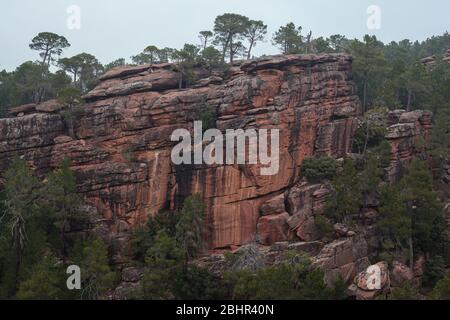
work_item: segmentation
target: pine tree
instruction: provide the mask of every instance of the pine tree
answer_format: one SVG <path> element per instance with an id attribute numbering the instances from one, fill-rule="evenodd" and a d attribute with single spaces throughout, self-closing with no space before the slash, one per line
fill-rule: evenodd
<path id="1" fill-rule="evenodd" d="M 69 159 L 65 159 L 60 167 L 51 173 L 48 177 L 47 182 L 42 191 L 43 193 L 42 198 L 47 199 L 47 203 L 54 216 L 54 224 L 59 231 L 61 248 L 61 254 L 63 257 L 67 255 L 66 242 L 66 233 L 70 228 L 71 225 L 78 224 L 82 224 L 86 219 L 86 218 L 81 209 L 81 200 L 76 191 L 76 180 L 74 175 L 70 168 L 70 163 Z"/>
<path id="2" fill-rule="evenodd" d="M 71 255 L 71 260 L 74 264 L 79 266 L 81 270 L 81 289 L 79 298 L 85 300 L 90 300 L 101 299 L 105 293 L 114 283 L 116 279 L 116 275 L 109 265 L 108 252 L 108 248 L 102 239 L 94 237 L 90 237 L 83 241 L 77 241 Z"/>
<path id="3" fill-rule="evenodd" d="M 146 299 L 158 300 L 163 299 L 170 299 L 174 298 L 173 289 L 174 277 L 183 268 L 184 260 L 184 251 L 177 246 L 177 242 L 166 233 L 165 229 L 158 232 L 155 238 L 153 246 L 147 251 L 145 262 L 146 262 L 146 270 L 143 281 L 143 292 Z"/>
<path id="4" fill-rule="evenodd" d="M 340 221 L 349 222 L 354 214 L 358 214 L 362 205 L 361 182 L 353 160 L 349 158 L 345 158 L 342 171 L 337 175 L 333 181 L 334 194 L 328 199 L 327 209 L 326 210 L 329 216 L 331 216 Z"/>
<path id="5" fill-rule="evenodd" d="M 203 248 L 203 231 L 204 211 L 205 209 L 201 198 L 198 194 L 185 199 L 183 206 L 183 208 L 180 213 L 180 218 L 176 227 L 176 239 L 179 246 L 184 250 L 187 259 L 190 259 L 196 256 Z"/>

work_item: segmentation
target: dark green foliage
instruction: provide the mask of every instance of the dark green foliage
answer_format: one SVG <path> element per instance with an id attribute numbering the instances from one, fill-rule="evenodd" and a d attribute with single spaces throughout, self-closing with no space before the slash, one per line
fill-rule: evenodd
<path id="1" fill-rule="evenodd" d="M 419 295 L 417 291 L 414 287 L 413 288 L 409 282 L 406 282 L 402 287 L 398 287 L 393 289 L 391 294 L 390 294 L 388 299 L 391 300 L 404 300 L 402 301 L 409 300 L 418 300 L 419 296 Z"/>
<path id="2" fill-rule="evenodd" d="M 77 193 L 75 176 L 70 169 L 70 161 L 66 158 L 59 168 L 49 174 L 47 181 L 43 189 L 45 204 L 47 209 L 47 214 L 54 218 L 54 225 L 59 232 L 60 238 L 61 251 L 62 257 L 66 255 L 67 242 L 65 237 L 67 230 L 73 229 L 84 229 L 87 218 L 80 208 L 82 202 Z"/>
<path id="3" fill-rule="evenodd" d="M 412 262 L 419 252 L 428 255 L 432 255 L 437 259 L 443 259 L 436 257 L 444 255 L 448 247 L 448 240 L 446 232 L 446 224 L 442 215 L 442 207 L 433 190 L 432 177 L 424 162 L 415 159 L 412 163 L 410 169 L 397 186 L 385 187 L 382 192 L 380 212 L 381 218 L 378 224 L 380 235 L 381 245 L 384 250 L 395 255 L 400 255 L 408 250 L 410 267 L 412 267 Z M 436 281 L 435 270 L 433 266 L 430 270 L 430 286 Z M 436 266 L 436 260 L 432 264 Z"/>
<path id="4" fill-rule="evenodd" d="M 339 299 L 343 297 L 343 284 L 338 282 L 334 289 L 328 289 L 324 281 L 324 273 L 319 269 L 313 269 L 309 257 L 296 255 L 288 257 L 286 261 L 278 265 L 260 268 L 255 273 L 245 270 L 228 272 L 225 277 L 225 281 L 230 291 L 231 299 L 266 300 L 312 300 Z"/>
<path id="5" fill-rule="evenodd" d="M 185 199 L 179 220 L 176 226 L 176 232 L 175 236 L 178 244 L 183 250 L 187 258 L 194 258 L 203 248 L 203 230 L 204 212 L 205 208 L 200 195 L 194 195 Z"/>
<path id="6" fill-rule="evenodd" d="M 154 243 L 154 239 L 158 232 L 163 230 L 171 237 L 175 237 L 176 230 L 176 226 L 180 215 L 176 212 L 166 211 L 162 211 L 155 216 L 150 218 L 149 219 L 145 226 L 137 229 L 134 234 L 133 244 L 134 252 L 134 258 L 139 261 L 144 262 L 147 251 Z"/>
<path id="7" fill-rule="evenodd" d="M 154 300 L 165 299 L 171 299 L 175 298 L 173 291 L 174 287 L 175 275 L 179 274 L 183 268 L 183 264 L 185 257 L 183 250 L 178 247 L 175 239 L 170 237 L 165 230 L 160 230 L 154 238 L 154 242 L 147 252 L 145 260 L 147 269 L 144 276 L 143 283 L 143 293 L 145 298 Z"/>
<path id="8" fill-rule="evenodd" d="M 203 50 L 202 50 L 200 58 L 202 63 L 204 64 L 209 71 L 211 76 L 212 71 L 216 69 L 222 69 L 224 65 L 222 59 L 222 55 L 220 51 L 215 48 L 211 46 L 207 47 Z"/>
<path id="9" fill-rule="evenodd" d="M 118 277 L 109 264 L 108 253 L 108 249 L 104 241 L 99 238 L 94 237 L 90 237 L 82 241 L 78 241 L 75 246 L 71 255 L 71 259 L 75 265 L 79 266 L 81 270 L 81 291 L 79 292 L 79 298 L 84 300 L 101 299 L 108 289 L 112 287 Z"/>
<path id="10" fill-rule="evenodd" d="M 78 105 L 81 101 L 81 96 L 82 94 L 80 89 L 73 87 L 68 87 L 59 91 L 57 95 L 57 99 L 67 107 L 72 108 Z"/>
<path id="11" fill-rule="evenodd" d="M 5 281 L 12 281 L 9 285 L 8 293 L 14 291 L 20 279 L 21 275 L 27 267 L 24 263 L 27 246 L 32 243 L 30 240 L 30 232 L 35 230 L 36 225 L 38 222 L 36 218 L 40 208 L 38 200 L 40 195 L 39 188 L 41 187 L 38 181 L 28 168 L 25 161 L 18 158 L 14 158 L 9 168 L 4 175 L 5 181 L 4 187 L 3 210 L 1 214 L 1 231 L 3 240 L 10 245 L 6 252 L 7 260 L 11 265 L 5 267 L 9 272 L 2 275 Z"/>
<path id="12" fill-rule="evenodd" d="M 211 129 L 216 128 L 217 114 L 216 110 L 213 108 L 209 107 L 205 105 L 203 105 L 194 111 L 194 120 L 197 121 L 201 121 L 202 123 L 202 128 L 204 132 L 207 130 Z"/>
<path id="13" fill-rule="evenodd" d="M 422 282 L 423 280 L 423 286 L 427 288 L 433 288 L 439 280 L 441 280 L 445 275 L 445 268 L 446 266 L 444 260 L 441 256 L 436 255 L 427 260 L 425 264 L 424 272 Z"/>
<path id="14" fill-rule="evenodd" d="M 241 41 L 249 28 L 250 22 L 249 18 L 238 14 L 228 13 L 224 14 L 216 17 L 214 24 L 214 30 L 215 38 L 214 43 L 222 48 L 222 57 L 224 61 L 227 54 L 230 59 L 230 63 L 232 63 L 236 55 L 243 49 L 243 45 Z"/>
<path id="15" fill-rule="evenodd" d="M 45 182 L 41 183 L 23 160 L 15 157 L 3 177 L 5 179 L 4 188 L 2 193 L 0 235 L 0 296 L 4 298 L 14 297 L 21 283 L 28 281 L 22 294 L 27 297 L 32 298 L 30 293 L 36 290 L 34 283 L 43 276 L 41 270 L 35 268 L 36 265 L 50 263 L 49 261 L 42 261 L 43 256 L 51 256 L 50 252 L 58 252 L 63 259 L 71 245 L 66 238 L 66 233 L 74 227 L 80 228 L 85 218 L 80 209 L 81 201 L 76 194 L 76 187 L 75 178 L 69 168 L 69 162 L 65 160 L 60 168 L 49 174 Z M 40 293 L 35 297 L 40 298 Z"/>
<path id="16" fill-rule="evenodd" d="M 447 272 L 447 273 L 444 278 L 439 281 L 436 285 L 432 293 L 432 298 L 433 298 L 437 300 L 450 300 L 450 272 Z"/>
<path id="17" fill-rule="evenodd" d="M 349 158 L 345 158 L 342 170 L 334 179 L 333 182 L 334 194 L 329 197 L 326 210 L 328 216 L 333 218 L 338 221 L 342 221 L 346 222 L 351 221 L 353 215 L 358 214 L 363 204 L 363 200 L 361 186 L 361 182 L 353 160 Z"/>
<path id="18" fill-rule="evenodd" d="M 411 220 L 406 213 L 406 207 L 402 199 L 399 189 L 394 186 L 387 186 L 381 189 L 381 205 L 379 209 L 381 218 L 378 223 L 379 237 L 382 249 L 393 253 L 397 256 L 403 254 L 403 249 L 408 247 L 408 240 L 410 239 L 411 231 Z"/>
<path id="19" fill-rule="evenodd" d="M 283 54 L 294 54 L 301 53 L 302 48 L 303 40 L 301 33 L 302 31 L 302 27 L 297 27 L 294 23 L 290 22 L 285 26 L 281 26 L 278 30 L 273 36 L 272 41 L 273 45 L 278 46 Z"/>
<path id="20" fill-rule="evenodd" d="M 219 280 L 212 276 L 211 273 L 204 269 L 194 266 L 189 266 L 179 272 L 174 277 L 175 281 L 173 291 L 176 299 L 187 300 L 212 300 L 223 299 L 225 296 L 225 291 Z"/>
<path id="21" fill-rule="evenodd" d="M 9 73 L 5 71 L 0 72 L 0 116 L 5 116 L 8 109 L 15 106 L 37 102 L 41 100 L 48 100 L 56 97 L 61 90 L 63 90 L 70 85 L 71 79 L 63 72 L 59 71 L 55 73 L 49 72 L 47 66 L 42 66 L 38 63 L 28 61 L 19 66 L 13 71 Z M 43 68 L 46 75 L 43 79 Z"/>
<path id="22" fill-rule="evenodd" d="M 333 226 L 327 219 L 327 218 L 321 215 L 316 215 L 314 218 L 315 225 L 321 234 L 325 237 L 331 237 L 333 234 L 334 230 Z"/>
<path id="23" fill-rule="evenodd" d="M 325 180 L 329 180 L 333 179 L 336 174 L 338 166 L 336 160 L 330 157 L 321 157 L 319 158 L 306 158 L 303 163 L 302 168 L 302 172 L 305 177 L 311 182 L 320 182 Z"/>
<path id="24" fill-rule="evenodd" d="M 143 294 L 144 298 L 153 300 L 168 299 L 198 300 L 217 299 L 223 298 L 225 294 L 222 286 L 219 281 L 206 270 L 193 265 L 189 265 L 185 264 L 185 253 L 177 244 L 174 238 L 170 237 L 164 229 L 156 235 L 152 247 L 147 251 L 146 260 L 146 269 L 143 281 Z"/>
<path id="25" fill-rule="evenodd" d="M 104 68 L 105 73 L 110 70 L 114 68 L 119 67 L 126 65 L 126 62 L 124 58 L 119 58 L 105 65 Z"/>
<path id="26" fill-rule="evenodd" d="M 380 162 L 375 155 L 370 155 L 366 161 L 365 166 L 360 175 L 360 189 L 362 194 L 363 208 L 367 208 L 371 205 L 373 205 L 373 199 L 377 199 L 379 195 L 380 185 L 382 183 L 383 173 Z"/>
<path id="27" fill-rule="evenodd" d="M 368 150 L 368 155 L 374 157 L 379 161 L 379 165 L 381 168 L 385 168 L 389 167 L 391 160 L 391 146 L 387 140 L 383 140 L 379 145 Z"/>
<path id="28" fill-rule="evenodd" d="M 386 69 L 386 62 L 383 50 L 383 44 L 374 36 L 365 35 L 363 41 L 355 40 L 350 44 L 349 49 L 354 56 L 353 69 L 354 77 L 358 86 L 358 92 L 362 101 L 363 111 L 367 111 L 369 105 L 373 105 L 377 92 L 373 89 L 374 87 L 373 83 L 381 80 Z"/>
<path id="29" fill-rule="evenodd" d="M 442 205 L 438 200 L 437 195 L 433 190 L 433 183 L 431 174 L 423 161 L 415 159 L 411 165 L 407 175 L 401 180 L 400 184 L 402 192 L 403 201 L 405 202 L 407 212 L 412 218 L 412 226 L 414 242 L 414 246 L 425 253 L 439 253 L 441 246 L 442 236 L 445 230 L 446 225 L 442 213 Z"/>
<path id="30" fill-rule="evenodd" d="M 387 133 L 386 126 L 377 125 L 370 122 L 366 120 L 357 130 L 355 133 L 353 143 L 353 151 L 360 154 L 364 154 L 368 149 L 377 147 L 385 141 L 385 137 Z"/>
<path id="31" fill-rule="evenodd" d="M 65 299 L 69 296 L 66 284 L 66 277 L 64 265 L 53 254 L 46 254 L 39 263 L 34 266 L 28 278 L 20 283 L 17 295 L 17 299 L 30 300 L 54 300 Z"/>
<path id="32" fill-rule="evenodd" d="M 103 72 L 103 67 L 96 58 L 96 57 L 90 54 L 86 53 L 82 53 L 77 55 L 70 58 L 63 58 L 58 61 L 58 63 L 62 70 L 72 75 L 73 79 L 73 83 L 75 87 L 79 88 L 80 92 L 85 92 L 91 90 L 95 86 L 96 82 L 96 78 L 99 74 Z"/>

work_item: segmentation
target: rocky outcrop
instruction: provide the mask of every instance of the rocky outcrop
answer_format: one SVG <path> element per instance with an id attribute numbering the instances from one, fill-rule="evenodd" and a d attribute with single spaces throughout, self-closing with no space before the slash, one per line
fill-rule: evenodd
<path id="1" fill-rule="evenodd" d="M 398 181 L 408 167 L 412 160 L 416 156 L 425 157 L 425 151 L 431 136 L 432 120 L 432 112 L 419 110 L 408 112 L 401 110 L 396 110 L 388 113 L 388 131 L 386 138 L 391 146 L 391 162 L 387 172 L 389 181 L 393 182 Z"/>
<path id="2" fill-rule="evenodd" d="M 325 279 L 328 285 L 332 287 L 339 278 L 343 280 L 347 283 L 353 279 L 356 275 L 366 269 L 370 264 L 367 257 L 368 251 L 368 247 L 364 236 L 360 235 L 358 236 L 336 240 L 324 246 L 317 256 L 313 257 L 313 264 L 325 271 Z"/>
<path id="3" fill-rule="evenodd" d="M 320 208 L 327 190 L 320 186 L 301 186 L 301 169 L 302 160 L 313 155 L 327 155 L 337 158 L 343 157 L 350 149 L 352 135 L 357 126 L 360 106 L 354 87 L 348 77 L 351 69 L 351 56 L 343 54 L 326 54 L 322 55 L 298 55 L 269 57 L 242 63 L 212 78 L 201 71 L 196 72 L 199 79 L 192 88 L 179 89 L 180 81 L 176 66 L 169 64 L 117 68 L 104 75 L 96 88 L 85 96 L 87 103 L 83 105 L 76 121 L 68 121 L 66 113 L 59 113 L 56 103 L 28 107 L 11 113 L 22 117 L 0 119 L 0 169 L 4 169 L 15 154 L 22 156 L 39 172 L 45 172 L 55 167 L 66 157 L 70 158 L 78 183 L 78 189 L 88 205 L 96 211 L 97 228 L 119 247 L 126 251 L 127 238 L 131 230 L 164 208 L 179 209 L 185 196 L 197 193 L 201 194 L 207 207 L 206 223 L 210 226 L 207 240 L 210 248 L 228 248 L 258 241 L 267 245 L 297 237 L 306 242 L 318 240 L 311 218 Z M 202 110 L 209 110 L 217 115 L 216 126 L 219 130 L 234 129 L 280 129 L 280 172 L 272 177 L 259 175 L 260 165 L 188 165 L 176 166 L 171 163 L 170 155 L 173 145 L 169 137 L 175 129 L 185 128 L 192 131 L 193 121 L 200 119 Z"/>
<path id="4" fill-rule="evenodd" d="M 428 56 L 430 57 L 423 58 L 421 61 L 425 66 L 429 68 L 433 68 L 436 64 L 436 56 Z M 450 49 L 448 49 L 440 58 L 443 60 L 441 61 L 448 63 L 450 67 Z"/>

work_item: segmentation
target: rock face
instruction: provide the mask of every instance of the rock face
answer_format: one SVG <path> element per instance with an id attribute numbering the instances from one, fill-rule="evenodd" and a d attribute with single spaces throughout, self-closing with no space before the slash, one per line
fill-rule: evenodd
<path id="1" fill-rule="evenodd" d="M 410 112 L 403 110 L 396 110 L 388 113 L 388 122 L 389 126 L 386 138 L 391 146 L 391 162 L 388 171 L 388 177 L 389 181 L 394 182 L 398 180 L 402 175 L 411 162 L 414 156 L 419 156 L 424 153 L 425 147 L 429 141 L 431 136 L 432 120 L 432 112 L 419 110 Z"/>
<path id="2" fill-rule="evenodd" d="M 127 241 L 131 230 L 162 209 L 178 209 L 187 195 L 201 193 L 207 208 L 206 222 L 210 231 L 206 236 L 210 249 L 226 248 L 258 241 L 264 244 L 288 240 L 293 236 L 307 242 L 319 239 L 313 222 L 314 213 L 320 212 L 327 190 L 323 185 L 302 185 L 300 169 L 303 159 L 315 155 L 325 155 L 340 158 L 350 151 L 352 136 L 358 124 L 357 117 L 360 113 L 360 104 L 353 85 L 348 76 L 351 69 L 351 56 L 342 54 L 276 56 L 245 62 L 226 71 L 220 77 L 207 75 L 190 89 L 179 89 L 179 74 L 171 64 L 117 68 L 105 74 L 97 88 L 87 94 L 78 120 L 73 123 L 57 112 L 59 107 L 53 102 L 41 107 L 29 106 L 13 113 L 26 112 L 25 116 L 0 120 L 0 169 L 4 170 L 15 153 L 22 156 L 39 172 L 43 173 L 55 167 L 66 157 L 70 158 L 78 183 L 78 189 L 94 213 L 96 230 L 115 243 L 115 248 L 126 251 Z M 170 138 L 173 130 L 183 128 L 193 131 L 193 121 L 200 119 L 202 110 L 212 110 L 217 114 L 216 127 L 223 132 L 227 129 L 280 129 L 280 171 L 274 176 L 260 176 L 260 165 L 173 165 L 170 157 L 172 148 L 175 144 Z M 422 114 L 416 119 L 401 123 L 397 129 L 393 128 L 390 137 L 396 147 L 399 163 L 405 159 L 406 146 L 418 133 L 408 126 L 412 123 L 420 123 L 424 130 L 429 124 L 427 114 Z M 347 258 L 348 264 L 356 262 Z"/>
<path id="3" fill-rule="evenodd" d="M 313 260 L 314 265 L 321 268 L 325 271 L 325 279 L 328 285 L 333 286 L 336 281 L 339 277 L 346 282 L 348 282 L 353 279 L 356 275 L 366 269 L 370 265 L 368 258 L 367 259 L 368 247 L 366 241 L 363 236 L 356 236 L 350 238 L 334 241 L 326 245 Z"/>
<path id="4" fill-rule="evenodd" d="M 430 56 L 421 60 L 421 61 L 426 67 L 431 68 L 435 67 L 436 63 L 436 56 Z M 450 67 L 450 49 L 448 49 L 442 56 L 441 58 L 443 62 L 447 62 L 449 65 Z"/>

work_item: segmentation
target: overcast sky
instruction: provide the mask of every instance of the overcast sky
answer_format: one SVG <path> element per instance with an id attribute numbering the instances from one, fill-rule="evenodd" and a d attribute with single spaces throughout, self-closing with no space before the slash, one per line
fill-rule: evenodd
<path id="1" fill-rule="evenodd" d="M 185 43 L 198 43 L 197 33 L 202 30 L 212 30 L 215 16 L 228 12 L 243 14 L 253 19 L 263 20 L 268 26 L 270 36 L 281 25 L 291 21 L 303 26 L 304 30 L 313 30 L 313 37 L 324 36 L 339 33 L 351 38 L 360 38 L 367 33 L 376 35 L 383 41 L 401 40 L 407 38 L 415 40 L 423 40 L 433 35 L 438 35 L 450 29 L 450 1 L 445 0 L 244 0 L 2 0 L 0 4 L 0 69 L 12 70 L 24 61 L 38 59 L 38 55 L 27 47 L 31 39 L 38 33 L 43 31 L 54 32 L 65 36 L 72 45 L 63 55 L 70 56 L 83 52 L 94 54 L 103 64 L 121 57 L 127 58 L 140 52 L 149 44 L 154 44 L 160 47 L 180 47 Z M 67 26 L 67 8 L 72 5 L 77 5 L 81 10 L 81 30 L 70 30 Z M 378 5 L 381 10 L 381 28 L 376 30 L 367 28 L 367 8 L 371 5 Z M 278 52 L 269 41 L 258 45 L 254 54 L 270 54 Z"/>

